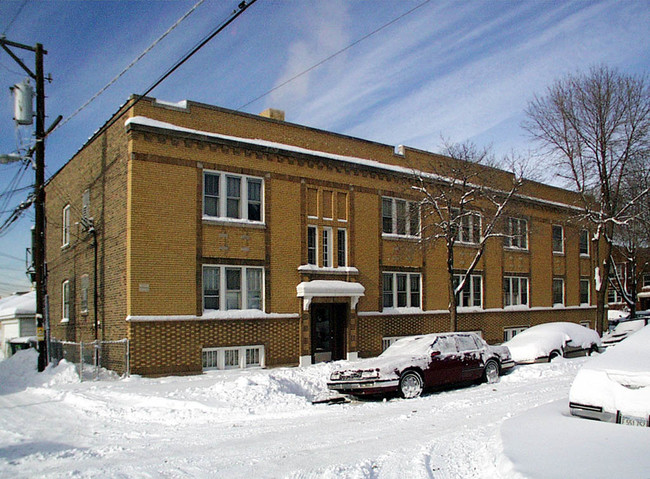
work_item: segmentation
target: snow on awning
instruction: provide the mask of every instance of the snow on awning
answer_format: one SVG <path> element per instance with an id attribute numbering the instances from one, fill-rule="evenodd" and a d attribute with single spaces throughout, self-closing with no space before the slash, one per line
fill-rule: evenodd
<path id="1" fill-rule="evenodd" d="M 359 283 L 348 282 L 339 280 L 313 280 L 315 281 L 302 282 L 296 286 L 297 296 L 303 298 L 303 310 L 308 310 L 311 304 L 311 300 L 315 297 L 349 297 L 351 300 L 350 306 L 353 311 L 356 306 L 360 297 L 364 296 L 365 288 Z"/>

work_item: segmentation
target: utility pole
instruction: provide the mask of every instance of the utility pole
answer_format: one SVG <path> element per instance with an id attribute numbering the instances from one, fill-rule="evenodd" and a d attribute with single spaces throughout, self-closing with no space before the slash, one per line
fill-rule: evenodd
<path id="1" fill-rule="evenodd" d="M 44 89 L 45 81 L 43 69 L 43 56 L 48 53 L 43 49 L 43 44 L 37 43 L 34 47 L 10 41 L 4 37 L 0 37 L 0 45 L 36 83 L 36 115 L 34 157 L 35 178 L 34 191 L 35 222 L 33 254 L 36 289 L 36 312 L 38 351 L 38 371 L 42 372 L 46 367 L 48 363 L 49 324 L 45 323 L 45 300 L 47 292 L 45 264 L 45 193 L 44 189 L 45 173 L 45 138 L 62 118 L 58 117 L 49 129 L 45 131 L 45 94 Z M 30 51 L 35 54 L 35 72 L 31 71 L 9 47 Z"/>

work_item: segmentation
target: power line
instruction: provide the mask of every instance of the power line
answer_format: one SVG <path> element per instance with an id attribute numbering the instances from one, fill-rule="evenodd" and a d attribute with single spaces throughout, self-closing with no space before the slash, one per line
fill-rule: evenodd
<path id="1" fill-rule="evenodd" d="M 166 31 L 158 38 L 137 57 L 126 67 L 108 83 L 60 124 L 57 126 L 60 127 L 64 125 L 83 110 L 110 87 L 159 43 L 168 35 L 182 22 L 198 8 L 206 0 L 199 0 L 193 7 L 180 18 Z"/>
<path id="2" fill-rule="evenodd" d="M 320 61 L 303 71 L 283 82 L 279 85 L 258 96 L 247 103 L 239 107 L 236 111 L 240 111 L 248 106 L 266 96 L 283 87 L 289 83 L 295 80 L 317 68 L 323 64 L 355 46 L 363 41 L 388 27 L 414 12 L 415 11 L 431 1 L 432 0 L 425 0 L 425 1 L 402 14 L 357 40 Z"/>
<path id="3" fill-rule="evenodd" d="M 19 258 L 17 257 L 6 253 L 0 252 L 0 256 L 10 259 L 23 262 L 24 260 L 24 258 Z"/>
<path id="4" fill-rule="evenodd" d="M 5 35 L 9 29 L 13 24 L 20 14 L 26 5 L 28 1 L 29 0 L 24 0 L 23 2 L 14 16 L 7 26 L 5 28 L 2 34 L 3 35 Z"/>

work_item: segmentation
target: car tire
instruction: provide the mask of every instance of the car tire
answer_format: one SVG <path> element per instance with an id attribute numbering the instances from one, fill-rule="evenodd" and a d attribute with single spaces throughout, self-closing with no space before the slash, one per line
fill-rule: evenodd
<path id="1" fill-rule="evenodd" d="M 562 356 L 562 354 L 561 352 L 557 350 L 553 350 L 549 355 L 548 361 L 549 363 L 554 359 Z"/>
<path id="2" fill-rule="evenodd" d="M 486 362 L 483 374 L 483 379 L 486 383 L 491 384 L 498 383 L 500 375 L 500 370 L 498 362 L 492 359 L 491 359 Z"/>
<path id="3" fill-rule="evenodd" d="M 599 350 L 598 346 L 596 344 L 592 344 L 590 348 L 587 353 L 588 356 L 592 356 L 593 354 L 598 352 Z"/>
<path id="4" fill-rule="evenodd" d="M 406 399 L 411 399 L 419 397 L 422 394 L 424 387 L 422 376 L 418 372 L 413 370 L 410 370 L 403 373 L 400 378 L 399 385 L 399 392 L 401 396 Z"/>

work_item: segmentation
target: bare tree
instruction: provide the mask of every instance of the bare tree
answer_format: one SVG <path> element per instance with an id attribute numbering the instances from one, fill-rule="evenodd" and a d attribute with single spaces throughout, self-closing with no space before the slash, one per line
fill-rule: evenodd
<path id="1" fill-rule="evenodd" d="M 648 195 L 648 189 L 641 190 L 634 198 L 625 198 L 623 190 L 632 172 L 649 168 L 648 157 L 650 122 L 650 99 L 648 82 L 645 76 L 626 75 L 604 66 L 591 68 L 587 74 L 569 75 L 550 86 L 544 96 L 534 98 L 528 105 L 524 126 L 544 148 L 545 152 L 557 168 L 557 175 L 567 180 L 582 196 L 582 221 L 590 224 L 593 232 L 591 240 L 594 257 L 594 279 L 597 296 L 597 328 L 601 330 L 604 323 L 607 281 L 610 272 L 612 247 L 615 231 L 622 225 L 629 224 L 636 215 L 634 207 Z"/>
<path id="2" fill-rule="evenodd" d="M 450 329 L 454 331 L 458 330 L 458 298 L 478 264 L 484 252 L 487 241 L 491 238 L 505 235 L 497 229 L 497 225 L 512 197 L 522 184 L 523 168 L 517 174 L 507 175 L 495 168 L 496 161 L 489 148 L 478 148 L 473 143 L 451 144 L 447 141 L 443 153 L 447 158 L 429 167 L 430 173 L 417 173 L 417 184 L 411 187 L 421 194 L 420 206 L 422 217 L 422 241 L 427 243 L 444 241 L 446 247 L 450 320 Z M 455 248 L 458 243 L 470 244 L 475 254 L 468 267 L 458 270 L 455 261 Z M 505 184 L 505 189 L 498 188 L 500 183 Z M 504 176 L 509 178 L 504 183 Z"/>

